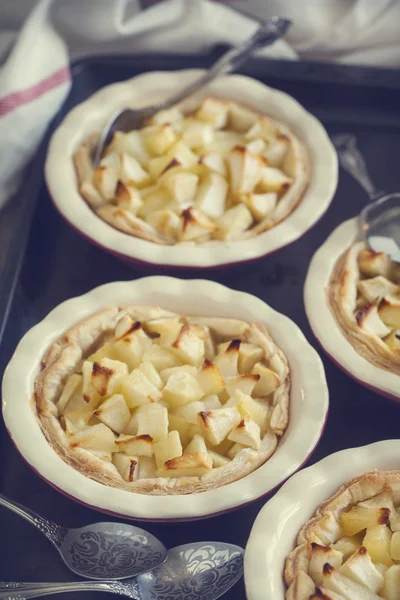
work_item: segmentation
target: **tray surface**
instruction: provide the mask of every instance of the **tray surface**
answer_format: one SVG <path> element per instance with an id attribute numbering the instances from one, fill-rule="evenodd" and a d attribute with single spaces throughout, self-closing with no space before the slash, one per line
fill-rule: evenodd
<path id="1" fill-rule="evenodd" d="M 377 186 L 392 192 L 400 189 L 398 170 L 398 150 L 400 139 L 400 72 L 299 63 L 253 60 L 242 72 L 291 94 L 322 121 L 330 134 L 348 130 L 356 135 Z M 29 190 L 32 205 L 36 195 L 38 200 L 26 253 L 1 347 L 0 368 L 1 373 L 21 336 L 60 302 L 108 281 L 133 279 L 151 272 L 135 270 L 86 242 L 64 223 L 51 204 L 42 178 L 46 139 L 31 168 Z M 367 200 L 361 188 L 341 171 L 339 186 L 335 199 L 320 223 L 295 244 L 251 265 L 226 272 L 215 272 L 205 275 L 230 287 L 252 293 L 291 318 L 298 324 L 312 344 L 316 345 L 305 316 L 302 297 L 303 285 L 308 265 L 314 252 L 340 222 L 357 214 Z M 331 407 L 326 430 L 316 451 L 308 464 L 340 449 L 398 437 L 399 407 L 362 387 L 344 374 L 317 348 L 324 362 L 330 391 Z M 17 454 L 1 422 L 0 431 L 0 492 L 52 519 L 73 527 L 100 520 L 114 520 L 75 503 L 52 489 L 34 474 Z M 29 581 L 61 581 L 74 579 L 44 537 L 20 519 L 0 509 L 0 522 L 7 544 L 0 566 L 0 580 Z M 164 56 L 101 58 L 81 60 L 73 68 L 73 88 L 56 122 L 74 105 L 105 85 L 148 70 L 205 67 L 213 61 L 212 57 L 182 57 Z M 235 512 L 206 521 L 171 525 L 145 523 L 145 527 L 159 537 L 167 547 L 194 541 L 216 539 L 245 546 L 253 522 L 265 499 Z M 18 234 L 14 226 L 29 228 L 29 216 L 15 218 L 16 208 L 8 208 L 1 216 L 0 227 L 14 235 L 0 238 L 0 308 L 3 316 L 12 296 L 11 287 L 15 281 L 23 249 L 12 241 L 18 236 L 22 245 L 25 231 Z M 225 597 L 234 600 L 245 597 L 242 580 Z M 90 600 L 96 596 L 86 592 L 82 597 Z"/>

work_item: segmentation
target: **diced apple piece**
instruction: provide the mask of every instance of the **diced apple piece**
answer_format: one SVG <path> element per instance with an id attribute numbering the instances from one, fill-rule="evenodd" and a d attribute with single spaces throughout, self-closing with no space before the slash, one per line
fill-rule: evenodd
<path id="1" fill-rule="evenodd" d="M 260 379 L 260 376 L 256 374 L 245 374 L 243 375 L 239 375 L 235 377 L 230 378 L 226 380 L 226 390 L 229 395 L 232 395 L 237 390 L 241 391 L 244 394 L 251 396 L 252 393 L 257 383 Z"/>
<path id="2" fill-rule="evenodd" d="M 228 118 L 229 104 L 228 102 L 214 98 L 205 98 L 202 104 L 196 114 L 196 118 L 209 123 L 216 129 L 223 129 L 227 123 Z"/>
<path id="3" fill-rule="evenodd" d="M 247 143 L 245 147 L 251 152 L 255 154 L 260 154 L 266 149 L 266 145 L 265 141 L 260 138 L 257 138 Z"/>
<path id="4" fill-rule="evenodd" d="M 142 167 L 146 167 L 150 159 L 150 156 L 145 146 L 143 138 L 139 131 L 132 131 L 128 133 L 124 133 L 117 131 L 114 134 L 111 144 L 107 147 L 107 157 L 110 152 L 121 154 L 122 153 L 126 153 L 134 157 L 139 162 Z"/>
<path id="5" fill-rule="evenodd" d="M 262 170 L 260 179 L 258 183 L 258 187 L 259 191 L 264 192 L 272 192 L 280 193 L 288 189 L 292 181 L 284 172 L 279 169 L 273 167 L 265 166 Z"/>
<path id="6" fill-rule="evenodd" d="M 152 363 L 148 362 L 144 362 L 140 364 L 139 368 L 149 380 L 157 389 L 161 390 L 163 386 L 163 382 L 160 376 Z"/>
<path id="7" fill-rule="evenodd" d="M 106 358 L 100 359 L 100 361 L 93 363 L 90 381 L 92 386 L 101 397 L 109 396 L 119 391 L 119 387 L 123 379 L 128 373 L 128 368 L 125 363 Z"/>
<path id="8" fill-rule="evenodd" d="M 277 374 L 262 363 L 260 362 L 256 363 L 251 372 L 252 374 L 259 375 L 259 379 L 255 386 L 254 391 L 254 395 L 263 397 L 268 395 L 276 391 L 280 385 L 280 380 Z"/>
<path id="9" fill-rule="evenodd" d="M 227 437 L 232 441 L 236 443 L 239 443 L 245 446 L 248 446 L 256 450 L 260 448 L 261 443 L 260 432 L 260 427 L 253 421 L 249 419 L 243 418 L 237 426 L 229 433 Z"/>
<path id="10" fill-rule="evenodd" d="M 393 565 L 387 569 L 384 575 L 384 584 L 381 596 L 387 600 L 399 600 L 400 580 L 400 565 Z"/>
<path id="11" fill-rule="evenodd" d="M 254 344 L 242 342 L 240 346 L 239 353 L 239 358 L 238 363 L 239 373 L 242 374 L 250 373 L 256 363 L 262 359 L 264 355 L 264 351 L 259 347 Z"/>
<path id="12" fill-rule="evenodd" d="M 261 437 L 263 437 L 269 428 L 270 418 L 272 409 L 266 401 L 260 400 L 256 400 L 247 395 L 244 394 L 237 389 L 231 399 L 237 399 L 237 407 L 242 416 L 251 419 L 259 426 Z"/>
<path id="13" fill-rule="evenodd" d="M 209 327 L 207 326 L 193 325 L 191 322 L 191 327 L 193 331 L 198 337 L 204 341 L 205 351 L 205 358 L 212 360 L 216 352 L 216 348 L 214 340 Z"/>
<path id="14" fill-rule="evenodd" d="M 153 181 L 157 181 L 161 174 L 167 171 L 171 168 L 182 165 L 178 160 L 171 158 L 168 153 L 167 155 L 154 158 L 149 161 L 147 169 Z"/>
<path id="15" fill-rule="evenodd" d="M 386 508 L 375 508 L 377 509 L 354 506 L 350 511 L 342 513 L 341 518 L 342 526 L 344 535 L 348 536 L 352 536 L 367 528 L 373 528 L 379 525 L 385 525 L 389 523 L 390 510 Z"/>
<path id="16" fill-rule="evenodd" d="M 380 563 L 389 566 L 392 564 L 392 560 L 390 556 L 391 541 L 392 533 L 389 527 L 385 525 L 377 525 L 368 528 L 363 541 L 363 546 L 365 546 L 374 563 Z M 379 511 L 379 510 L 388 512 L 388 509 L 374 509 Z"/>
<path id="17" fill-rule="evenodd" d="M 129 408 L 134 408 L 146 404 L 160 400 L 162 395 L 161 391 L 157 389 L 140 369 L 135 369 L 121 381 L 120 390 L 124 397 Z"/>
<path id="18" fill-rule="evenodd" d="M 213 142 L 207 145 L 201 147 L 196 150 L 202 155 L 207 154 L 211 152 L 216 152 L 224 156 L 230 152 L 234 147 L 243 143 L 243 136 L 237 133 L 228 131 L 215 131 L 215 138 Z"/>
<path id="19" fill-rule="evenodd" d="M 379 600 L 380 597 L 363 585 L 360 584 L 347 577 L 328 563 L 326 563 L 323 568 L 323 585 L 328 589 L 342 595 L 347 600 Z"/>
<path id="20" fill-rule="evenodd" d="M 234 102 L 231 102 L 229 108 L 229 123 L 235 131 L 243 132 L 247 132 L 258 119 L 258 115 L 251 110 Z"/>
<path id="21" fill-rule="evenodd" d="M 220 217 L 224 214 L 226 200 L 228 189 L 228 185 L 223 176 L 216 172 L 210 172 L 203 176 L 195 198 L 195 206 L 199 209 L 208 217 L 212 219 L 216 219 Z"/>
<path id="22" fill-rule="evenodd" d="M 212 459 L 212 464 L 213 468 L 217 468 L 222 467 L 229 463 L 230 461 L 229 459 L 216 452 L 212 450 L 208 450 L 209 455 Z"/>
<path id="23" fill-rule="evenodd" d="M 179 169 L 171 169 L 159 178 L 159 183 L 167 189 L 168 189 L 171 195 L 174 199 L 177 205 L 180 210 L 187 208 L 193 204 L 195 198 L 199 180 L 199 176 L 193 173 L 177 170 Z"/>
<path id="24" fill-rule="evenodd" d="M 394 295 L 398 292 L 400 288 L 385 277 L 380 275 L 369 279 L 362 280 L 357 284 L 358 291 L 368 302 L 372 302 L 378 298 L 382 298 L 388 295 Z"/>
<path id="25" fill-rule="evenodd" d="M 146 328 L 151 334 L 155 334 L 159 336 L 155 341 L 161 345 L 170 345 L 177 338 L 182 327 L 178 317 L 170 317 L 166 318 L 162 318 L 154 319 L 146 322 Z"/>
<path id="26" fill-rule="evenodd" d="M 392 560 L 399 561 L 400 561 L 400 531 L 396 531 L 392 533 L 390 553 Z"/>
<path id="27" fill-rule="evenodd" d="M 204 393 L 198 383 L 196 378 L 185 371 L 181 370 L 172 374 L 169 378 L 163 390 L 163 400 L 169 403 L 170 406 L 176 408 L 185 404 L 199 400 L 203 397 Z"/>
<path id="28" fill-rule="evenodd" d="M 68 411 L 61 415 L 61 419 L 65 426 L 65 432 L 67 436 L 73 435 L 79 431 L 84 430 L 88 425 L 92 415 L 91 409 L 84 409 L 83 408 Z"/>
<path id="29" fill-rule="evenodd" d="M 74 373 L 68 376 L 59 399 L 57 402 L 57 408 L 60 415 L 63 412 L 74 395 L 79 391 L 82 386 L 82 375 Z"/>
<path id="30" fill-rule="evenodd" d="M 224 159 L 223 155 L 220 153 L 215 151 L 211 151 L 201 156 L 200 160 L 200 164 L 206 166 L 209 170 L 219 174 L 225 178 L 227 177 L 227 168 Z"/>
<path id="31" fill-rule="evenodd" d="M 272 212 L 276 206 L 278 201 L 278 196 L 276 192 L 269 192 L 271 193 L 257 194 L 252 193 L 250 194 L 246 194 L 241 197 L 241 199 L 246 205 L 250 210 L 254 218 L 259 221 L 265 218 L 268 214 Z"/>
<path id="32" fill-rule="evenodd" d="M 171 162 L 175 162 L 175 166 L 181 165 L 183 167 L 187 169 L 198 163 L 199 158 L 183 141 L 179 141 L 170 148 L 167 154 L 170 160 L 170 164 Z"/>
<path id="33" fill-rule="evenodd" d="M 153 155 L 158 156 L 165 154 L 176 141 L 176 135 L 173 128 L 170 124 L 166 123 L 165 124 L 152 126 L 146 129 L 144 136 L 145 142 L 148 148 Z"/>
<path id="34" fill-rule="evenodd" d="M 380 318 L 385 325 L 392 329 L 400 329 L 400 297 L 398 298 L 388 296 L 381 300 L 378 309 L 378 313 Z"/>
<path id="35" fill-rule="evenodd" d="M 304 600 L 346 600 L 346 598 L 340 594 L 337 593 L 322 586 L 318 586 L 315 590 L 316 591 L 310 595 L 307 589 L 306 594 L 304 597 Z"/>
<path id="36" fill-rule="evenodd" d="M 103 424 L 99 424 L 87 427 L 83 430 L 78 432 L 69 438 L 69 442 L 71 447 L 83 448 L 84 449 L 105 452 L 117 452 L 118 449 L 115 443 L 115 437 L 110 428 Z"/>
<path id="37" fill-rule="evenodd" d="M 194 334 L 192 330 L 188 324 L 184 324 L 181 329 L 177 338 L 172 345 L 172 350 L 177 353 L 178 356 L 183 363 L 198 366 L 203 362 L 204 356 L 204 342 Z"/>
<path id="38" fill-rule="evenodd" d="M 198 374 L 197 378 L 201 388 L 204 392 L 205 395 L 212 394 L 219 394 L 224 388 L 224 380 L 218 368 L 214 363 L 207 359 L 204 362 L 202 367 Z"/>
<path id="39" fill-rule="evenodd" d="M 238 199 L 243 194 L 251 193 L 260 181 L 263 175 L 266 161 L 256 154 L 252 153 L 245 146 L 235 146 L 229 153 L 227 157 L 227 162 L 229 167 L 230 179 L 230 188 L 233 195 Z"/>
<path id="40" fill-rule="evenodd" d="M 347 577 L 365 586 L 370 590 L 377 593 L 382 587 L 384 583 L 384 578 L 374 565 L 369 554 L 364 546 L 363 546 L 347 560 L 340 569 L 340 572 Z M 329 560 L 329 564 L 333 564 L 331 560 Z M 337 567 L 339 565 L 332 565 Z"/>
<path id="41" fill-rule="evenodd" d="M 113 455 L 113 463 L 117 469 L 123 479 L 128 482 L 132 482 L 136 480 L 138 475 L 138 470 L 139 458 L 135 456 L 129 456 L 125 454 L 117 453 Z"/>
<path id="42" fill-rule="evenodd" d="M 157 188 L 143 198 L 143 202 L 142 206 L 138 209 L 138 214 L 141 218 L 145 219 L 154 212 L 161 210 L 166 210 L 168 206 L 171 206 L 172 198 L 167 189 L 161 188 Z"/>
<path id="43" fill-rule="evenodd" d="M 368 304 L 357 312 L 356 317 L 357 322 L 360 328 L 364 330 L 369 333 L 382 337 L 389 335 L 391 331 L 385 324 L 381 319 L 378 309 L 379 300 Z"/>
<path id="44" fill-rule="evenodd" d="M 363 536 L 362 534 L 358 534 L 350 537 L 348 536 L 341 537 L 338 541 L 334 543 L 332 547 L 339 552 L 341 552 L 343 556 L 343 560 L 347 560 L 350 556 L 359 550 L 362 544 Z"/>
<path id="45" fill-rule="evenodd" d="M 119 177 L 119 171 L 115 168 L 107 166 L 102 165 L 97 167 L 94 171 L 93 176 L 93 183 L 104 199 L 110 201 L 114 199 L 118 181 Z"/>
<path id="46" fill-rule="evenodd" d="M 190 207 L 182 212 L 181 219 L 181 224 L 180 241 L 193 241 L 203 237 L 215 231 L 217 227 L 214 223 L 199 210 L 192 207 Z"/>
<path id="47" fill-rule="evenodd" d="M 226 438 L 222 441 L 222 442 L 214 447 L 213 448 L 214 451 L 224 456 L 228 456 L 228 452 L 236 445 L 236 446 L 239 444 L 235 444 L 231 441 Z M 200 435 L 202 434 L 200 430 Z"/>
<path id="48" fill-rule="evenodd" d="M 189 422 L 180 416 L 176 414 L 169 413 L 169 426 L 168 424 L 169 431 L 174 431 L 174 430 L 178 431 L 181 441 L 182 445 L 185 446 L 188 444 L 193 436 L 190 436 L 189 431 L 190 426 Z"/>
<path id="49" fill-rule="evenodd" d="M 130 413 L 124 398 L 121 394 L 115 394 L 109 398 L 109 399 L 102 403 L 98 409 L 93 413 L 97 418 L 115 432 L 117 433 L 121 433 L 126 429 L 131 417 Z"/>
<path id="50" fill-rule="evenodd" d="M 168 368 L 180 366 L 181 362 L 177 355 L 173 354 L 169 349 L 154 344 L 145 351 L 142 357 L 143 362 L 151 362 L 154 366 L 157 371 L 160 372 Z"/>
<path id="51" fill-rule="evenodd" d="M 224 408 L 201 412 L 199 415 L 199 423 L 203 431 L 203 434 L 209 443 L 215 446 L 221 443 L 228 435 L 241 421 L 241 415 L 236 407 Z"/>
<path id="52" fill-rule="evenodd" d="M 117 353 L 116 353 L 113 342 L 105 342 L 99 349 L 89 356 L 87 360 L 90 362 L 97 362 L 103 358 L 110 358 L 114 360 L 118 359 Z"/>
<path id="53" fill-rule="evenodd" d="M 157 473 L 157 477 L 170 477 L 174 478 L 187 477 L 200 477 L 209 472 L 212 468 L 212 460 L 209 454 L 192 453 L 188 453 L 181 456 L 167 461 L 162 467 L 158 468 Z"/>
<path id="54" fill-rule="evenodd" d="M 219 398 L 216 394 L 211 394 L 203 397 L 202 401 L 205 407 L 205 410 L 211 410 L 219 408 L 222 408 L 222 404 Z"/>
<path id="55" fill-rule="evenodd" d="M 157 113 L 153 116 L 151 120 L 151 124 L 160 125 L 168 123 L 172 123 L 183 120 L 183 115 L 179 108 L 175 106 L 168 109 L 162 110 Z"/>
<path id="56" fill-rule="evenodd" d="M 217 224 L 218 228 L 214 235 L 219 239 L 230 241 L 248 229 L 253 223 L 253 217 L 249 209 L 243 204 L 239 204 L 225 211 L 224 215 L 217 220 Z"/>
<path id="57" fill-rule="evenodd" d="M 168 437 L 154 444 L 154 454 L 156 462 L 157 468 L 159 468 L 163 466 L 165 462 L 177 457 L 182 456 L 182 447 L 178 431 L 171 431 L 168 433 Z"/>
<path id="58" fill-rule="evenodd" d="M 267 160 L 269 166 L 278 168 L 282 169 L 290 144 L 289 138 L 281 134 L 277 139 L 271 140 L 266 151 L 264 151 L 263 155 Z"/>
<path id="59" fill-rule="evenodd" d="M 333 567 L 338 568 L 342 565 L 342 554 L 336 550 L 328 546 L 321 545 L 317 543 L 311 543 L 311 554 L 308 572 L 317 585 L 321 585 L 323 580 L 323 566 L 327 563 L 331 564 Z"/>
<path id="60" fill-rule="evenodd" d="M 138 479 L 152 479 L 156 477 L 156 471 L 157 469 L 155 461 L 154 456 L 151 457 L 141 456 L 139 462 Z"/>
<path id="61" fill-rule="evenodd" d="M 129 211 L 136 215 L 139 210 L 143 204 L 139 191 L 135 187 L 131 185 L 127 185 L 119 181 L 117 185 L 115 196 L 115 202 L 117 206 L 124 208 Z"/>
<path id="62" fill-rule="evenodd" d="M 388 255 L 382 252 L 378 253 L 368 250 L 361 250 L 358 255 L 358 264 L 361 274 L 367 277 L 373 277 L 381 275 L 388 278 L 392 269 L 392 263 Z"/>
<path id="63" fill-rule="evenodd" d="M 177 241 L 181 226 L 181 221 L 179 216 L 171 210 L 159 210 L 149 214 L 146 218 L 146 222 L 154 228 L 160 234 L 171 240 Z"/>
<path id="64" fill-rule="evenodd" d="M 217 366 L 225 381 L 230 378 L 238 376 L 238 363 L 241 340 L 236 339 L 218 346 L 218 353 L 214 360 L 214 364 Z"/>
<path id="65" fill-rule="evenodd" d="M 183 142 L 190 148 L 195 148 L 201 146 L 206 145 L 212 142 L 214 138 L 214 130 L 211 124 L 206 123 L 203 121 L 190 120 L 186 124 L 183 131 L 182 138 Z"/>
<path id="66" fill-rule="evenodd" d="M 385 338 L 385 342 L 393 352 L 397 353 L 395 354 L 400 354 L 400 329 L 396 329 L 398 330 L 392 332 L 389 336 Z"/>
<path id="67" fill-rule="evenodd" d="M 208 450 L 205 441 L 203 437 L 199 435 L 195 435 L 190 443 L 186 446 L 184 450 L 184 454 L 191 453 L 198 453 L 207 454 Z"/>
<path id="68" fill-rule="evenodd" d="M 232 460 L 236 457 L 238 453 L 247 448 L 247 446 L 245 446 L 239 443 L 234 443 L 234 444 L 227 452 L 227 456 Z"/>
<path id="69" fill-rule="evenodd" d="M 113 345 L 118 358 L 128 365 L 129 370 L 136 368 L 141 362 L 144 352 L 152 346 L 152 341 L 145 333 L 140 322 L 136 322 L 132 327 L 130 332 L 126 334 Z"/>
<path id="70" fill-rule="evenodd" d="M 183 371 L 195 377 L 197 376 L 197 369 L 195 366 L 189 365 L 181 365 L 183 366 L 179 366 L 165 369 L 160 372 L 160 376 L 164 384 L 168 381 L 169 377 L 174 373 Z"/>
<path id="71" fill-rule="evenodd" d="M 138 161 L 132 156 L 126 153 L 121 153 L 121 170 L 120 175 L 121 181 L 125 184 L 133 185 L 137 187 L 144 187 L 149 184 L 150 180 L 149 174 L 143 169 Z"/>
<path id="72" fill-rule="evenodd" d="M 153 440 L 151 436 L 147 434 L 135 436 L 127 435 L 122 435 L 116 440 L 116 444 L 120 451 L 128 455 L 141 456 L 153 456 Z"/>
<path id="73" fill-rule="evenodd" d="M 168 412 L 167 408 L 157 403 L 153 403 L 148 405 L 144 405 L 138 408 L 134 416 L 137 424 L 137 435 L 140 436 L 147 434 L 152 438 L 155 443 L 167 437 L 168 433 Z"/>
<path id="74" fill-rule="evenodd" d="M 272 121 L 263 115 L 262 117 L 258 117 L 252 126 L 248 131 L 245 136 L 248 140 L 254 139 L 261 138 L 269 142 L 275 138 L 278 132 L 276 125 Z"/>
<path id="75" fill-rule="evenodd" d="M 115 328 L 114 333 L 115 338 L 119 339 L 130 333 L 140 330 L 142 326 L 140 322 L 133 319 L 130 314 L 126 313 L 117 321 Z M 113 346 L 114 342 L 109 342 L 106 344 Z M 103 355 L 111 358 L 113 358 L 105 354 Z M 104 356 L 99 356 L 100 359 Z"/>
<path id="76" fill-rule="evenodd" d="M 206 407 L 202 401 L 193 401 L 186 404 L 175 409 L 175 414 L 180 417 L 181 417 L 191 424 L 198 424 L 198 417 L 199 413 L 205 411 Z"/>

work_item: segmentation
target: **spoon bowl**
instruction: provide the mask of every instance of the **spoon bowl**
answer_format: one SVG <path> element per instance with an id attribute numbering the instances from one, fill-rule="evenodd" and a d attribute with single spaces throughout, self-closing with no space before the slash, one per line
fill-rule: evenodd
<path id="1" fill-rule="evenodd" d="M 188 544 L 171 549 L 164 564 L 157 567 L 151 572 L 141 575 L 137 578 L 119 581 L 77 582 L 55 583 L 28 583 L 0 582 L 0 600 L 25 600 L 46 595 L 76 591 L 91 591 L 110 592 L 131 598 L 135 600 L 155 600 L 163 598 L 173 600 L 185 600 L 198 598 L 200 600 L 215 600 L 227 592 L 241 577 L 243 573 L 243 560 L 244 550 L 236 545 L 214 542 L 202 542 Z"/>
<path id="2" fill-rule="evenodd" d="M 142 529 L 129 524 L 106 522 L 96 523 L 77 529 L 69 529 L 42 517 L 33 511 L 0 495 L 0 505 L 8 509 L 22 517 L 41 531 L 56 548 L 67 566 L 76 574 L 89 579 L 123 579 L 135 577 L 148 571 L 162 564 L 167 559 L 167 550 L 156 537 Z"/>

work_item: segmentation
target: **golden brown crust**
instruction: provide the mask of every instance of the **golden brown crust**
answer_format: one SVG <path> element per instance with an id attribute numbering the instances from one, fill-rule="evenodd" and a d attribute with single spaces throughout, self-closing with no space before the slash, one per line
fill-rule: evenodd
<path id="1" fill-rule="evenodd" d="M 360 279 L 357 263 L 357 258 L 359 251 L 367 247 L 362 241 L 355 244 L 339 258 L 332 273 L 327 291 L 329 305 L 342 331 L 357 353 L 377 367 L 400 374 L 400 356 L 395 354 L 390 348 L 379 336 L 360 328 L 355 314 L 356 308 L 357 286 Z"/>
<path id="2" fill-rule="evenodd" d="M 400 471 L 373 471 L 354 478 L 343 485 L 329 498 L 318 507 L 314 515 L 303 527 L 298 534 L 296 547 L 288 556 L 285 564 L 284 577 L 288 590 L 286 594 L 286 599 L 300 600 L 304 598 L 304 588 L 300 583 L 308 573 L 311 555 L 311 545 L 316 543 L 326 547 L 334 543 L 342 536 L 340 524 L 340 518 L 342 514 L 354 505 L 374 497 L 389 489 L 394 497 L 400 492 Z"/>
<path id="3" fill-rule="evenodd" d="M 265 462 L 273 453 L 288 423 L 289 409 L 290 379 L 288 363 L 284 354 L 275 344 L 264 325 L 256 324 L 250 326 L 238 320 L 201 317 L 184 317 L 185 321 L 190 324 L 207 324 L 215 331 L 221 330 L 220 341 L 227 338 L 237 337 L 245 342 L 259 340 L 270 358 L 275 357 L 279 358 L 282 371 L 281 379 L 282 384 L 273 395 L 270 431 L 264 435 L 259 452 L 248 448 L 239 452 L 234 459 L 222 467 L 216 468 L 201 477 L 161 478 L 145 479 L 128 482 L 124 481 L 113 464 L 98 457 L 84 449 L 70 446 L 65 432 L 59 422 L 55 404 L 60 396 L 67 376 L 75 372 L 85 358 L 114 330 L 116 325 L 127 313 L 136 321 L 144 321 L 175 314 L 158 308 L 143 306 L 108 307 L 85 319 L 54 341 L 42 360 L 40 373 L 35 382 L 34 399 L 37 415 L 41 428 L 50 445 L 62 458 L 68 464 L 88 477 L 105 485 L 129 491 L 156 495 L 175 494 L 187 494 L 204 491 L 225 485 L 243 477 Z"/>

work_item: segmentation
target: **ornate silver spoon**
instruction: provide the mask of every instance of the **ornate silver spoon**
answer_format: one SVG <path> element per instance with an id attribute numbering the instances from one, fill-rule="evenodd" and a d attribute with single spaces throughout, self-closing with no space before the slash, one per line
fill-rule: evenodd
<path id="1" fill-rule="evenodd" d="M 292 22 L 288 19 L 273 17 L 265 20 L 251 37 L 240 45 L 228 51 L 202 76 L 197 80 L 176 93 L 173 97 L 154 105 L 138 109 L 126 109 L 114 113 L 106 125 L 100 137 L 94 156 L 94 165 L 97 166 L 106 147 L 115 131 L 128 132 L 141 127 L 145 121 L 155 115 L 158 111 L 167 109 L 191 95 L 219 76 L 227 74 L 235 70 L 246 61 L 255 50 L 268 46 L 284 35 Z"/>
<path id="2" fill-rule="evenodd" d="M 189 598 L 203 600 L 215 600 L 221 596 L 239 580 L 243 572 L 243 549 L 234 545 L 221 543 L 205 542 L 189 544 L 170 549 L 166 562 L 151 571 L 136 578 L 122 581 L 81 582 L 53 583 L 10 583 L 0 582 L 0 600 L 23 600 L 48 595 L 76 591 L 90 591 L 109 592 L 129 597 L 135 600 L 155 600 L 161 598 L 167 598 L 173 600 L 185 600 Z"/>
<path id="3" fill-rule="evenodd" d="M 376 252 L 383 252 L 389 255 L 392 260 L 400 263 L 400 193 L 394 193 L 388 194 L 376 189 L 368 173 L 365 162 L 356 145 L 356 137 L 348 132 L 333 136 L 332 140 L 337 150 L 341 166 L 355 179 L 360 183 L 370 198 L 370 203 L 360 212 L 360 228 L 370 248 Z"/>
<path id="4" fill-rule="evenodd" d="M 22 517 L 41 531 L 59 552 L 65 563 L 73 572 L 83 577 L 91 579 L 122 579 L 134 577 L 155 568 L 166 560 L 167 554 L 166 549 L 158 539 L 149 533 L 137 527 L 121 523 L 96 523 L 77 529 L 69 529 L 44 518 L 32 511 L 0 495 L 0 504 Z"/>

